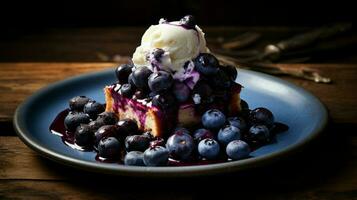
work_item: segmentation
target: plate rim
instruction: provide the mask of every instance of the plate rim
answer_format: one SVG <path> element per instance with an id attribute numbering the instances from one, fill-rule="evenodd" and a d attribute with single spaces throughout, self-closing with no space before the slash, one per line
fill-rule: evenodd
<path id="1" fill-rule="evenodd" d="M 86 73 L 64 79 L 48 85 L 38 90 L 24 100 L 16 109 L 13 119 L 13 125 L 16 132 L 22 142 L 40 155 L 45 157 L 58 163 L 84 170 L 109 174 L 144 177 L 178 177 L 191 176 L 210 175 L 235 171 L 240 171 L 249 168 L 253 168 L 273 162 L 296 152 L 304 147 L 320 135 L 326 126 L 328 121 L 328 112 L 324 104 L 314 95 L 305 89 L 292 83 L 276 77 L 258 72 L 242 69 L 237 70 L 250 74 L 263 77 L 263 78 L 286 85 L 309 96 L 309 99 L 313 99 L 321 112 L 322 120 L 314 130 L 300 141 L 285 148 L 269 154 L 238 161 L 205 165 L 193 166 L 167 167 L 144 167 L 106 164 L 91 162 L 63 155 L 44 147 L 39 143 L 30 138 L 31 133 L 27 129 L 22 117 L 27 109 L 29 109 L 29 105 L 44 94 L 64 84 L 83 79 L 108 73 L 114 69 L 109 69 L 96 72 Z"/>

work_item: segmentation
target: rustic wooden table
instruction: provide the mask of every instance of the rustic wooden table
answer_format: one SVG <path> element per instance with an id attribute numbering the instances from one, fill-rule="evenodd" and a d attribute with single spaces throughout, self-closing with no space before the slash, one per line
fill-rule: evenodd
<path id="1" fill-rule="evenodd" d="M 117 199 L 121 198 L 136 199 L 195 199 L 203 197 L 233 198 L 266 199 L 357 199 L 357 92 L 357 64 L 279 64 L 283 67 L 292 68 L 305 67 L 318 70 L 324 75 L 331 77 L 335 81 L 331 84 L 317 84 L 312 82 L 285 77 L 281 77 L 306 89 L 316 95 L 328 108 L 330 115 L 330 122 L 325 132 L 315 141 L 302 151 L 290 157 L 264 167 L 249 170 L 239 173 L 219 176 L 184 179 L 143 179 L 95 174 L 66 167 L 43 158 L 23 144 L 18 138 L 12 126 L 12 119 L 15 109 L 24 99 L 35 91 L 48 84 L 74 75 L 101 70 L 113 67 L 114 63 L 104 62 L 39 62 L 35 57 L 35 62 L 0 62 L 0 199 Z M 132 31 L 132 37 L 129 28 L 126 32 L 128 40 L 122 39 L 116 43 L 119 50 L 122 43 L 126 51 L 123 55 L 129 55 L 129 51 L 135 47 L 136 43 L 125 45 L 130 41 L 139 38 L 141 29 Z M 43 60 L 50 61 L 54 57 L 60 57 L 61 53 L 55 50 Z M 25 47 L 18 51 L 29 51 L 30 47 Z M 22 53 L 23 58 L 30 58 L 27 53 Z M 64 56 L 70 61 L 81 61 Z M 91 41 L 95 38 L 87 36 L 87 41 Z M 123 58 L 120 62 L 125 62 L 127 58 Z M 20 43 L 15 43 L 19 49 Z M 67 48 L 72 48 L 68 43 Z M 53 40 L 61 40 L 60 37 Z M 13 50 L 17 48 L 10 46 Z M 86 60 L 91 61 L 95 58 Z"/>

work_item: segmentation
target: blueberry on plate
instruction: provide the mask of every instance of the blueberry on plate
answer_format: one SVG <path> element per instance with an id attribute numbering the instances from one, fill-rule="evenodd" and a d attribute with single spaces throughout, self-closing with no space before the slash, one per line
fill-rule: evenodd
<path id="1" fill-rule="evenodd" d="M 220 66 L 220 69 L 224 71 L 223 72 L 231 79 L 229 80 L 235 81 L 238 74 L 237 68 L 233 66 L 229 65 L 225 65 L 227 66 Z"/>
<path id="2" fill-rule="evenodd" d="M 127 136 L 125 140 L 125 147 L 127 152 L 134 151 L 144 151 L 149 147 L 151 139 L 148 137 L 144 135 L 130 135 L 132 136 Z"/>
<path id="3" fill-rule="evenodd" d="M 194 142 L 192 137 L 188 134 L 182 131 L 183 132 L 176 131 L 176 133 L 175 133 L 169 137 L 166 143 L 166 147 L 170 154 L 174 159 L 183 160 L 188 160 L 191 156 L 195 148 Z"/>
<path id="4" fill-rule="evenodd" d="M 218 157 L 220 152 L 220 147 L 219 143 L 215 140 L 213 139 L 207 138 L 198 143 L 198 151 L 201 156 L 207 159 L 211 159 L 210 160 L 214 159 Z"/>
<path id="5" fill-rule="evenodd" d="M 231 125 L 227 125 L 221 129 L 220 130 L 218 133 L 217 138 L 220 143 L 225 146 L 226 145 L 230 142 L 234 140 L 239 140 L 241 136 L 240 130 L 236 127 Z"/>
<path id="6" fill-rule="evenodd" d="M 251 111 L 249 115 L 249 121 L 252 125 L 255 124 L 260 124 L 265 125 L 270 128 L 271 127 L 273 126 L 274 122 L 274 117 L 272 112 L 266 108 L 260 107 L 261 108 L 257 108 Z"/>
<path id="7" fill-rule="evenodd" d="M 94 143 L 95 147 L 96 146 L 98 145 L 99 141 L 103 139 L 103 138 L 112 137 L 117 137 L 117 130 L 115 126 L 116 125 L 105 125 L 101 127 L 94 133 L 95 140 Z"/>
<path id="8" fill-rule="evenodd" d="M 245 158 L 247 158 L 249 155 L 251 150 L 250 149 L 249 145 L 245 142 L 241 140 L 234 140 L 229 143 L 226 148 L 226 152 L 227 156 L 233 160 L 239 160 Z"/>
<path id="9" fill-rule="evenodd" d="M 132 77 L 131 78 L 136 87 L 140 89 L 145 90 L 148 88 L 148 79 L 152 72 L 148 67 L 144 66 L 143 67 L 139 67 L 135 69 L 132 73 Z"/>
<path id="10" fill-rule="evenodd" d="M 125 156 L 124 160 L 124 164 L 130 166 L 145 166 L 143 158 L 143 152 L 137 151 L 130 151 L 132 152 L 128 152 Z"/>
<path id="11" fill-rule="evenodd" d="M 207 129 L 202 128 L 198 129 L 194 132 L 193 137 L 194 140 L 197 145 L 201 140 L 209 138 L 210 139 L 214 139 L 214 135 L 212 131 L 211 131 Z"/>
<path id="12" fill-rule="evenodd" d="M 145 151 L 143 156 L 144 164 L 147 166 L 163 166 L 167 165 L 168 162 L 169 152 L 167 149 L 161 146 L 156 146 L 154 147 L 150 147 L 146 150 Z"/>
<path id="13" fill-rule="evenodd" d="M 115 125 L 118 121 L 119 119 L 117 115 L 113 112 L 103 112 L 99 114 L 96 120 L 96 122 L 97 120 L 99 124 L 100 123 L 104 125 Z"/>
<path id="14" fill-rule="evenodd" d="M 182 103 L 183 102 L 187 101 L 190 96 L 190 90 L 188 86 L 184 83 L 176 81 L 174 84 L 173 89 L 173 93 L 175 96 L 178 102 Z"/>
<path id="15" fill-rule="evenodd" d="M 230 88 L 232 81 L 222 70 L 217 70 L 219 71 L 215 74 L 217 75 L 212 76 L 211 83 L 212 86 L 217 89 L 226 89 Z"/>
<path id="16" fill-rule="evenodd" d="M 209 76 L 214 75 L 219 71 L 219 63 L 216 57 L 215 58 L 212 54 L 204 53 L 200 53 L 194 60 L 195 69 L 202 74 L 205 75 Z"/>
<path id="17" fill-rule="evenodd" d="M 158 71 L 151 74 L 148 79 L 148 85 L 151 91 L 156 92 L 154 93 L 159 93 L 163 91 L 168 90 L 173 84 L 173 78 L 171 74 L 165 71 Z"/>
<path id="18" fill-rule="evenodd" d="M 186 28 L 191 29 L 195 29 L 196 24 L 196 20 L 195 20 L 194 16 L 190 15 L 188 15 L 184 16 L 180 21 L 180 24 L 184 26 Z"/>
<path id="19" fill-rule="evenodd" d="M 176 98 L 170 92 L 166 92 L 164 93 L 155 95 L 152 100 L 152 105 L 165 110 L 169 109 L 173 109 L 176 105 Z"/>
<path id="20" fill-rule="evenodd" d="M 249 141 L 256 142 L 262 144 L 266 143 L 270 141 L 270 132 L 266 125 L 254 125 L 252 126 L 251 126 L 247 134 L 247 138 Z"/>
<path id="21" fill-rule="evenodd" d="M 131 119 L 122 119 L 116 123 L 116 127 L 119 135 L 124 138 L 129 135 L 133 135 L 137 134 L 139 130 L 136 121 L 135 121 Z"/>
<path id="22" fill-rule="evenodd" d="M 203 114 L 203 115 L 201 120 L 204 127 L 208 129 L 211 129 L 216 130 L 220 128 L 225 124 L 226 120 L 226 118 L 224 114 L 220 111 L 216 109 L 211 109 L 207 111 Z"/>
<path id="23" fill-rule="evenodd" d="M 135 93 L 135 89 L 134 86 L 133 88 L 131 84 L 127 83 L 125 84 L 124 84 L 120 87 L 119 92 L 119 93 L 125 97 L 129 98 L 133 97 L 131 96 Z"/>
<path id="24" fill-rule="evenodd" d="M 89 101 L 89 102 L 85 104 L 84 108 L 84 112 L 89 115 L 91 119 L 96 119 L 98 115 L 99 114 L 103 112 L 104 112 L 105 108 L 104 108 L 103 104 L 101 104 L 95 101 Z"/>
<path id="25" fill-rule="evenodd" d="M 165 147 L 165 140 L 163 138 L 159 137 L 155 137 L 150 143 L 150 147 L 160 146 Z"/>
<path id="26" fill-rule="evenodd" d="M 90 101 L 91 99 L 85 96 L 76 96 L 69 100 L 69 106 L 70 110 L 74 111 L 83 112 L 84 105 Z"/>
<path id="27" fill-rule="evenodd" d="M 103 121 L 99 120 L 93 120 L 95 121 L 91 121 L 88 125 L 93 132 L 95 132 L 101 127 L 105 125 Z"/>
<path id="28" fill-rule="evenodd" d="M 77 127 L 81 124 L 86 124 L 90 122 L 90 117 L 86 114 L 82 112 L 75 112 L 71 111 L 71 113 L 70 111 L 66 117 L 65 116 L 64 123 L 66 130 L 71 131 L 75 131 Z"/>
<path id="29" fill-rule="evenodd" d="M 118 66 L 115 71 L 116 76 L 118 80 L 119 84 L 123 84 L 128 83 L 128 76 L 131 74 L 133 66 L 132 64 L 123 64 L 119 66 Z"/>
<path id="30" fill-rule="evenodd" d="M 109 138 L 104 138 L 101 140 L 100 141 L 98 145 L 98 154 L 100 157 L 112 160 L 116 160 L 120 159 L 121 147 L 121 146 L 118 140 L 114 137 L 107 137 Z"/>
<path id="31" fill-rule="evenodd" d="M 90 126 L 86 124 L 80 124 L 82 125 L 78 126 L 75 132 L 75 143 L 79 146 L 85 147 L 89 147 L 89 146 L 93 145 L 94 139 L 94 133 Z"/>
<path id="32" fill-rule="evenodd" d="M 230 125 L 234 126 L 238 128 L 242 131 L 245 131 L 247 128 L 248 127 L 246 121 L 241 117 L 229 117 L 227 120 L 229 125 Z"/>

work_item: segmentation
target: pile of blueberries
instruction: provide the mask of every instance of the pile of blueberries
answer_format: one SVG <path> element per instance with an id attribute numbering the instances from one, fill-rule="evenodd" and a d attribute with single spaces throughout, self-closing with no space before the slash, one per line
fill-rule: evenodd
<path id="1" fill-rule="evenodd" d="M 84 96 L 79 96 L 71 99 L 69 102 L 70 111 L 65 118 L 64 123 L 67 131 L 74 133 L 74 140 L 75 144 L 86 149 L 94 148 L 98 153 L 99 158 L 109 161 L 124 161 L 124 165 L 149 166 L 164 166 L 168 165 L 170 159 L 182 162 L 186 162 L 190 163 L 201 160 L 239 160 L 249 157 L 253 145 L 263 145 L 269 143 L 274 135 L 270 132 L 274 127 L 274 117 L 271 111 L 265 108 L 258 108 L 250 110 L 247 103 L 243 100 L 241 101 L 242 111 L 240 116 L 227 118 L 222 112 L 216 109 L 211 109 L 205 112 L 202 117 L 201 122 L 202 127 L 191 131 L 182 127 L 178 127 L 170 133 L 168 138 L 155 137 L 149 132 L 141 133 L 135 121 L 128 119 L 119 120 L 116 114 L 112 112 L 104 112 L 104 106 Z"/>
<path id="2" fill-rule="evenodd" d="M 231 66 L 221 66 L 216 57 L 208 53 L 201 53 L 191 62 L 187 62 L 184 67 L 184 72 L 180 72 L 180 77 L 186 77 L 185 81 L 173 77 L 173 72 L 169 72 L 161 67 L 154 64 L 152 68 L 145 66 L 136 67 L 132 64 L 124 64 L 117 67 L 115 72 L 118 80 L 118 93 L 127 98 L 140 99 L 148 99 L 152 101 L 152 105 L 164 109 L 177 107 L 180 103 L 192 101 L 196 104 L 204 105 L 217 101 L 229 99 L 231 92 L 231 88 L 238 84 L 234 81 L 237 76 L 237 71 L 235 67 Z M 163 49 L 157 49 L 150 53 L 159 64 L 161 57 L 164 53 Z M 196 79 L 194 83 L 191 80 Z"/>

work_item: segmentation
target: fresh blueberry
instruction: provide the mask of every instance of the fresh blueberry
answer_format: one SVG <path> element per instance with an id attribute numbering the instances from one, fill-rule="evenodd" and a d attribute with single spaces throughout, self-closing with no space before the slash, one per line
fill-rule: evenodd
<path id="1" fill-rule="evenodd" d="M 190 158 L 195 148 L 194 142 L 192 137 L 188 134 L 183 131 L 177 131 L 167 139 L 166 147 L 173 158 L 180 160 L 186 160 Z"/>
<path id="2" fill-rule="evenodd" d="M 209 84 L 204 81 L 200 81 L 198 82 L 197 82 L 192 91 L 192 97 L 195 104 L 210 103 L 213 101 L 212 94 L 213 92 Z"/>
<path id="3" fill-rule="evenodd" d="M 242 110 L 245 109 L 249 110 L 249 106 L 247 102 L 245 100 L 241 99 L 240 103 Z"/>
<path id="4" fill-rule="evenodd" d="M 148 79 L 152 72 L 148 67 L 143 66 L 143 67 L 136 68 L 132 73 L 132 80 L 137 88 L 145 90 L 148 88 Z"/>
<path id="5" fill-rule="evenodd" d="M 70 110 L 74 111 L 83 112 L 84 105 L 90 101 L 91 99 L 85 96 L 76 96 L 69 100 L 69 104 Z"/>
<path id="6" fill-rule="evenodd" d="M 141 135 L 143 135 L 147 137 L 151 140 L 154 140 L 155 139 L 151 132 L 149 131 L 145 132 Z"/>
<path id="7" fill-rule="evenodd" d="M 247 128 L 247 124 L 245 120 L 243 118 L 239 117 L 231 117 L 227 119 L 229 125 L 230 125 L 234 126 L 238 128 L 242 131 L 245 131 Z"/>
<path id="8" fill-rule="evenodd" d="M 187 101 L 190 96 L 190 90 L 188 86 L 184 83 L 176 81 L 174 84 L 173 91 L 173 93 L 178 101 L 179 102 L 181 103 Z"/>
<path id="9" fill-rule="evenodd" d="M 130 75 L 132 71 L 133 65 L 129 64 L 123 64 L 117 67 L 115 72 L 118 80 L 119 84 L 123 84 L 128 83 L 128 76 Z"/>
<path id="10" fill-rule="evenodd" d="M 143 152 L 137 151 L 133 151 L 129 152 L 125 155 L 124 162 L 125 165 L 134 166 L 145 166 L 143 158 Z"/>
<path id="11" fill-rule="evenodd" d="M 165 110 L 167 109 L 171 109 L 175 107 L 176 105 L 176 100 L 172 93 L 167 92 L 166 93 L 158 94 L 153 97 L 152 101 L 152 105 L 156 107 L 161 108 Z"/>
<path id="12" fill-rule="evenodd" d="M 205 128 L 210 129 L 216 130 L 220 128 L 225 124 L 226 120 L 226 118 L 224 114 L 220 111 L 216 109 L 210 109 L 203 114 L 202 119 L 202 123 Z"/>
<path id="13" fill-rule="evenodd" d="M 103 138 L 112 137 L 117 137 L 117 130 L 115 126 L 116 125 L 105 125 L 101 127 L 94 133 L 95 140 L 94 143 L 95 147 L 96 146 L 98 145 L 99 141 L 103 139 Z"/>
<path id="14" fill-rule="evenodd" d="M 260 143 L 258 144 L 263 144 L 267 142 L 269 142 L 270 138 L 270 132 L 266 125 L 253 125 L 249 130 L 247 135 L 247 139 L 250 141 Z"/>
<path id="15" fill-rule="evenodd" d="M 150 143 L 150 147 L 161 146 L 165 147 L 165 140 L 163 138 L 159 137 L 155 137 Z"/>
<path id="16" fill-rule="evenodd" d="M 145 90 L 138 90 L 133 94 L 135 95 L 131 98 L 136 99 L 144 99 L 148 97 L 149 97 L 149 95 L 147 91 Z"/>
<path id="17" fill-rule="evenodd" d="M 196 24 L 196 20 L 195 20 L 194 16 L 190 15 L 188 15 L 184 16 L 180 21 L 180 24 L 189 29 L 195 29 Z"/>
<path id="18" fill-rule="evenodd" d="M 125 97 L 129 98 L 133 97 L 131 96 L 135 93 L 135 89 L 134 86 L 133 88 L 131 84 L 127 83 L 125 84 L 123 84 L 120 88 L 119 93 Z"/>
<path id="19" fill-rule="evenodd" d="M 76 112 L 70 111 L 66 117 L 65 116 L 64 122 L 66 130 L 71 131 L 75 131 L 77 127 L 81 124 L 86 124 L 90 122 L 90 117 L 86 114 L 82 112 Z"/>
<path id="20" fill-rule="evenodd" d="M 201 140 L 209 138 L 210 139 L 214 139 L 214 134 L 210 130 L 202 128 L 201 128 L 199 129 L 198 129 L 194 132 L 193 137 L 193 138 L 197 145 Z"/>
<path id="21" fill-rule="evenodd" d="M 231 79 L 229 80 L 235 81 L 238 73 L 237 68 L 233 66 L 229 65 L 225 66 L 221 66 L 220 69 L 224 71 L 223 72 Z"/>
<path id="22" fill-rule="evenodd" d="M 121 146 L 118 140 L 114 137 L 107 137 L 109 138 L 104 138 L 101 140 L 100 141 L 98 145 L 98 154 L 100 157 L 112 160 L 116 160 L 120 159 L 121 148 L 120 148 Z"/>
<path id="23" fill-rule="evenodd" d="M 240 103 L 241 109 L 240 113 L 238 114 L 244 118 L 244 119 L 249 120 L 250 111 L 249 106 L 247 102 L 245 100 L 241 99 Z"/>
<path id="24" fill-rule="evenodd" d="M 211 84 L 214 88 L 219 89 L 226 89 L 230 88 L 232 81 L 222 70 L 220 70 L 216 73 L 217 74 L 213 76 L 211 80 Z"/>
<path id="25" fill-rule="evenodd" d="M 103 105 L 95 101 L 90 101 L 86 104 L 85 104 L 84 108 L 84 112 L 89 115 L 91 119 L 96 119 L 98 115 L 99 114 L 103 112 L 104 112 L 105 109 Z"/>
<path id="26" fill-rule="evenodd" d="M 143 159 L 146 166 L 163 166 L 167 165 L 168 162 L 169 152 L 167 149 L 161 146 L 156 146 L 154 147 L 150 147 L 144 152 Z"/>
<path id="27" fill-rule="evenodd" d="M 219 63 L 216 57 L 215 58 L 212 54 L 204 53 L 200 53 L 198 57 L 194 59 L 195 69 L 199 72 L 204 75 L 211 76 L 216 74 L 219 70 Z"/>
<path id="28" fill-rule="evenodd" d="M 90 126 L 86 124 L 80 124 L 82 125 L 78 126 L 75 132 L 75 143 L 80 146 L 87 147 L 91 146 L 93 144 L 94 138 L 94 133 Z"/>
<path id="29" fill-rule="evenodd" d="M 148 83 L 150 90 L 157 93 L 164 91 L 170 88 L 172 88 L 171 87 L 173 83 L 173 78 L 171 74 L 165 71 L 158 71 L 153 73 L 149 76 Z"/>
<path id="30" fill-rule="evenodd" d="M 220 152 L 220 146 L 216 140 L 208 138 L 207 138 L 198 143 L 198 151 L 201 156 L 207 159 L 213 159 L 217 158 Z"/>
<path id="31" fill-rule="evenodd" d="M 231 158 L 233 160 L 237 160 L 241 159 L 246 158 L 248 157 L 250 153 L 250 149 L 249 145 L 245 142 L 241 140 L 233 140 L 227 145 L 226 149 L 226 153 L 230 159 Z"/>
<path id="32" fill-rule="evenodd" d="M 133 73 L 132 73 L 130 74 L 129 74 L 127 83 L 128 82 L 131 86 L 132 87 L 135 89 L 136 88 L 135 84 L 133 80 Z"/>
<path id="33" fill-rule="evenodd" d="M 161 59 L 163 55 L 165 52 L 163 49 L 159 48 L 156 48 L 152 51 L 150 52 L 152 53 L 155 60 L 160 61 L 161 61 Z"/>
<path id="34" fill-rule="evenodd" d="M 227 125 L 218 132 L 217 138 L 219 142 L 223 145 L 227 145 L 230 142 L 234 140 L 239 140 L 241 136 L 240 130 L 236 127 L 235 126 Z"/>
<path id="35" fill-rule="evenodd" d="M 93 132 L 95 132 L 102 126 L 107 125 L 105 124 L 104 123 L 104 122 L 100 120 L 93 120 L 95 121 L 91 121 L 88 125 Z"/>
<path id="36" fill-rule="evenodd" d="M 134 151 L 144 151 L 149 147 L 150 143 L 150 138 L 144 135 L 130 135 L 132 136 L 127 136 L 125 140 L 125 147 L 127 152 Z"/>
<path id="37" fill-rule="evenodd" d="M 131 119 L 123 119 L 119 121 L 118 121 L 116 125 L 117 130 L 120 137 L 124 138 L 129 135 L 134 135 L 138 133 L 138 127 L 137 122 Z"/>
<path id="38" fill-rule="evenodd" d="M 113 112 L 104 112 L 99 114 L 96 120 L 97 121 L 102 124 L 105 125 L 115 125 L 118 121 L 119 119 L 117 115 Z"/>
<path id="39" fill-rule="evenodd" d="M 261 107 L 259 108 L 257 108 L 251 111 L 249 115 L 249 121 L 252 125 L 255 124 L 260 124 L 265 125 L 268 127 L 272 127 L 274 123 L 274 118 L 273 113 L 269 110 L 265 108 Z"/>

